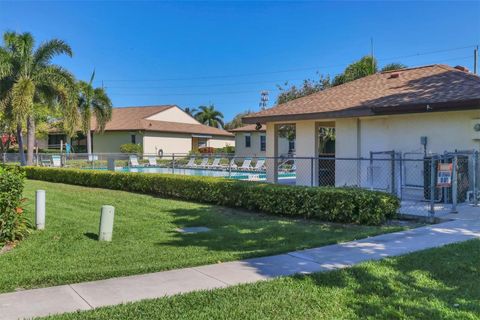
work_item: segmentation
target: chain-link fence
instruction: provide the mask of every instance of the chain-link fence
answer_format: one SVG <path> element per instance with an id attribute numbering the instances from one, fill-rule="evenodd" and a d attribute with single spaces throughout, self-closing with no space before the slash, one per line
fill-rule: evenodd
<path id="1" fill-rule="evenodd" d="M 431 217 L 457 211 L 458 205 L 471 204 L 477 205 L 480 199 L 480 168 L 478 151 L 462 151 L 451 153 L 428 155 L 421 153 L 399 153 L 392 150 L 382 152 L 371 152 L 369 158 L 342 158 L 326 155 L 315 157 L 300 157 L 293 155 L 287 155 L 280 157 L 239 157 L 232 154 L 145 154 L 141 155 L 113 153 L 82 154 L 78 153 L 62 154 L 35 154 L 34 165 L 50 167 L 64 167 L 101 170 L 111 170 L 129 172 L 162 173 L 222 177 L 241 180 L 266 181 L 274 183 L 310 186 L 355 187 L 395 194 L 402 202 L 401 213 Z M 21 162 L 18 154 L 5 153 L 2 162 L 17 163 Z"/>

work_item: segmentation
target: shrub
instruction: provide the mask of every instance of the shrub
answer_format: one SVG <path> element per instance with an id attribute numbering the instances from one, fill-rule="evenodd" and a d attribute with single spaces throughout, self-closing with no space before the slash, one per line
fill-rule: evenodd
<path id="1" fill-rule="evenodd" d="M 231 154 L 235 153 L 235 148 L 234 146 L 226 145 L 225 147 L 221 148 L 219 148 L 215 149 L 215 153 L 220 154 Z"/>
<path id="2" fill-rule="evenodd" d="M 37 167 L 25 167 L 27 178 L 54 182 L 150 194 L 166 198 L 172 198 L 257 211 L 277 215 L 310 218 L 317 218 L 324 221 L 375 225 L 395 216 L 399 206 L 399 200 L 394 196 L 386 193 L 354 188 L 309 187 L 278 185 L 257 182 L 239 181 L 222 178 L 188 176 L 184 175 L 126 173 L 117 172 L 46 168 Z"/>
<path id="3" fill-rule="evenodd" d="M 5 244 L 5 243 L 23 239 L 28 232 L 29 222 L 23 213 L 23 210 L 21 206 L 24 183 L 24 173 L 20 171 L 17 167 L 0 167 L 0 244 Z"/>
<path id="4" fill-rule="evenodd" d="M 127 153 L 132 154 L 136 153 L 138 154 L 143 153 L 143 146 L 140 144 L 127 143 L 120 146 L 120 152 L 123 153 Z"/>

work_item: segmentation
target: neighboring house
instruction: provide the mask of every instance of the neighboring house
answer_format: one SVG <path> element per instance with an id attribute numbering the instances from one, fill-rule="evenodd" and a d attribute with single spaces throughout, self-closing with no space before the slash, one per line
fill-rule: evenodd
<path id="1" fill-rule="evenodd" d="M 258 127 L 253 124 L 229 130 L 235 135 L 235 156 L 240 157 L 266 157 L 266 127 L 263 125 Z M 286 155 L 294 151 L 294 141 L 289 143 L 287 139 L 283 138 L 279 138 L 279 155 Z"/>
<path id="2" fill-rule="evenodd" d="M 162 105 L 160 106 L 130 107 L 114 108 L 111 121 L 108 122 L 103 133 L 98 133 L 92 130 L 93 136 L 92 142 L 94 153 L 119 153 L 121 145 L 129 143 L 142 144 L 145 154 L 158 154 L 161 150 L 164 154 L 181 153 L 187 153 L 192 150 L 196 150 L 201 147 L 208 147 L 221 148 L 227 146 L 234 146 L 235 142 L 233 134 L 221 129 L 207 126 L 200 123 L 177 106 L 173 105 Z M 60 138 L 58 134 L 51 134 L 48 140 L 57 143 Z M 91 129 L 96 128 L 96 120 L 92 118 Z"/>
<path id="3" fill-rule="evenodd" d="M 266 124 L 267 144 L 266 156 L 277 156 L 281 153 L 276 142 L 279 126 L 285 123 L 296 124 L 296 157 L 317 157 L 319 153 L 319 128 L 324 127 L 334 128 L 336 133 L 335 144 L 335 157 L 340 158 L 370 158 L 372 152 L 392 151 L 405 156 L 412 153 L 421 155 L 441 154 L 447 151 L 480 149 L 480 78 L 462 67 L 452 67 L 444 65 L 431 65 L 421 67 L 378 73 L 279 105 L 267 110 L 245 116 L 242 122 L 252 124 L 259 123 Z M 296 183 L 300 185 L 318 185 L 318 166 L 310 166 L 307 160 L 296 160 L 298 167 L 302 166 L 303 170 L 297 170 Z M 355 179 L 363 179 L 345 168 L 340 169 L 336 160 L 335 185 L 362 185 Z M 272 182 L 277 179 L 277 167 L 267 163 L 267 180 Z"/>

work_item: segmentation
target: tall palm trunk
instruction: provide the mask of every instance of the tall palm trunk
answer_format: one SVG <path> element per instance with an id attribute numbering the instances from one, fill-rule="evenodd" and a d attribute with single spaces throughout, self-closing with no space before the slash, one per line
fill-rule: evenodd
<path id="1" fill-rule="evenodd" d="M 92 135 L 91 130 L 89 125 L 88 128 L 86 135 L 87 148 L 87 152 L 89 156 L 92 154 Z"/>
<path id="2" fill-rule="evenodd" d="M 16 131 L 18 146 L 19 150 L 20 162 L 23 167 L 26 164 L 25 157 L 23 141 L 22 130 L 22 125 L 23 124 L 19 123 L 17 125 Z"/>
<path id="3" fill-rule="evenodd" d="M 35 142 L 35 121 L 32 115 L 29 115 L 27 119 L 27 165 L 29 166 L 33 165 L 33 161 Z"/>

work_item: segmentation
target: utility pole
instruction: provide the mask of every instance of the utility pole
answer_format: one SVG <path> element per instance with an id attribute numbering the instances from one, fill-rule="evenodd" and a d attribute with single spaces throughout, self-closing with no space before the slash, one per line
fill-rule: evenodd
<path id="1" fill-rule="evenodd" d="M 479 74 L 477 73 L 478 63 L 478 47 L 479 49 L 478 45 L 477 45 L 474 50 L 474 70 L 473 70 L 475 75 Z"/>
<path id="2" fill-rule="evenodd" d="M 268 101 L 269 101 L 269 92 L 267 91 L 261 91 L 261 97 L 259 105 L 261 111 L 266 110 Z"/>
<path id="3" fill-rule="evenodd" d="M 371 60 L 372 74 L 376 73 L 375 72 L 374 51 L 374 46 L 373 37 L 371 37 Z"/>

